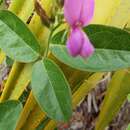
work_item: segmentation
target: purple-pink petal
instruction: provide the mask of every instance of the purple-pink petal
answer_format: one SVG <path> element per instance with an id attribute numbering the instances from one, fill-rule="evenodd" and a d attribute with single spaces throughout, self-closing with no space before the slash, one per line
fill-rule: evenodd
<path id="1" fill-rule="evenodd" d="M 82 6 L 83 0 L 65 0 L 64 5 L 64 15 L 67 21 L 71 26 L 75 26 L 76 23 L 79 22 L 80 15 Z"/>
<path id="2" fill-rule="evenodd" d="M 73 27 L 74 27 L 79 24 L 79 25 L 84 26 L 88 25 L 92 18 L 94 14 L 94 0 L 65 0 L 64 7 L 64 15 L 68 23 Z"/>
<path id="3" fill-rule="evenodd" d="M 82 30 L 79 28 L 75 28 L 74 30 L 73 28 L 70 34 L 69 38 L 67 42 L 67 48 L 70 55 L 74 57 L 79 55 L 80 52 L 82 48 L 83 38 L 84 38 L 83 35 Z"/>
<path id="4" fill-rule="evenodd" d="M 84 35 L 84 37 L 82 49 L 81 48 L 80 55 L 81 57 L 86 58 L 90 57 L 94 52 L 95 49 L 94 48 L 87 36 L 83 31 Z"/>
<path id="5" fill-rule="evenodd" d="M 94 14 L 95 1 L 93 0 L 80 0 L 83 1 L 82 4 L 83 2 L 81 10 L 80 19 L 83 25 L 84 26 L 88 25 L 92 19 Z"/>

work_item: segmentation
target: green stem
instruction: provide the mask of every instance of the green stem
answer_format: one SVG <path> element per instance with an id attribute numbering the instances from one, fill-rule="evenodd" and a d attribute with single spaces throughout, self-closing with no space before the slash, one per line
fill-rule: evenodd
<path id="1" fill-rule="evenodd" d="M 61 21 L 61 23 L 55 26 L 56 25 L 50 25 L 50 33 L 47 44 L 47 47 L 45 51 L 43 59 L 47 57 L 49 51 L 50 41 L 54 31 L 56 30 L 56 27 L 57 29 L 60 25 L 66 23 L 63 21 Z"/>
<path id="2" fill-rule="evenodd" d="M 53 33 L 53 26 L 51 26 L 50 29 L 50 33 L 47 44 L 47 47 L 45 51 L 43 59 L 47 57 L 48 55 L 50 44 L 51 37 Z"/>

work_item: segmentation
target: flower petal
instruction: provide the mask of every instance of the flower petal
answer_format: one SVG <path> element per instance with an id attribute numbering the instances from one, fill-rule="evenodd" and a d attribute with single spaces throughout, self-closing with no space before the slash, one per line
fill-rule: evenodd
<path id="1" fill-rule="evenodd" d="M 75 26 L 76 23 L 79 22 L 80 15 L 81 13 L 81 9 L 83 4 L 82 4 L 84 0 L 65 0 L 64 5 L 64 15 L 67 21 L 71 26 Z"/>
<path id="2" fill-rule="evenodd" d="M 82 9 L 80 17 L 80 20 L 83 25 L 84 26 L 88 25 L 92 19 L 94 14 L 95 1 L 93 0 L 80 0 L 83 1 L 82 4 L 82 8 L 80 9 Z"/>
<path id="3" fill-rule="evenodd" d="M 74 28 L 76 29 L 72 29 L 70 36 L 67 42 L 67 48 L 70 55 L 74 57 L 79 55 L 80 52 L 82 48 L 84 36 L 80 28 Z"/>
<path id="4" fill-rule="evenodd" d="M 84 58 L 88 58 L 89 57 L 93 54 L 95 49 L 94 48 L 90 41 L 84 32 L 83 31 L 84 35 L 84 40 L 82 48 L 80 52 L 80 56 Z"/>

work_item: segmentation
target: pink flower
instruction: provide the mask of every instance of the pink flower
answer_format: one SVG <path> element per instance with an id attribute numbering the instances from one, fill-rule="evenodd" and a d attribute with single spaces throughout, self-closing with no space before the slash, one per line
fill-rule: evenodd
<path id="1" fill-rule="evenodd" d="M 94 51 L 94 47 L 93 46 L 86 35 L 82 30 L 81 28 L 89 24 L 92 18 L 93 18 L 94 12 L 94 0 L 65 0 L 64 7 L 64 15 L 67 21 L 70 25 L 72 29 L 71 32 L 70 36 L 67 42 L 67 46 L 69 54 L 74 57 L 80 55 L 80 56 L 85 58 L 90 56 L 92 55 Z"/>
<path id="2" fill-rule="evenodd" d="M 72 29 L 70 35 L 69 40 L 68 38 L 67 45 L 68 51 L 71 56 L 75 57 L 79 55 L 84 58 L 88 57 L 92 55 L 94 51 L 94 47 L 93 46 L 90 42 L 88 38 L 84 32 L 79 28 L 74 28 L 76 29 Z"/>

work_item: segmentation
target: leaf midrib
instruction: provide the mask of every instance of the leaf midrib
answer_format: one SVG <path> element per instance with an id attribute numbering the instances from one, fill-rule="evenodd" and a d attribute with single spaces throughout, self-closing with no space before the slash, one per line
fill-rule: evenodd
<path id="1" fill-rule="evenodd" d="M 56 89 L 53 88 L 53 84 L 50 79 L 48 73 L 47 68 L 46 70 L 46 66 L 43 61 L 42 63 L 45 69 L 47 76 L 49 80 L 50 86 L 52 87 L 53 91 L 55 94 L 55 96 L 58 102 L 57 103 L 59 107 L 62 114 L 63 119 L 64 118 L 63 114 L 64 116 L 64 113 L 61 108 L 60 105 L 56 92 L 54 90 Z"/>

